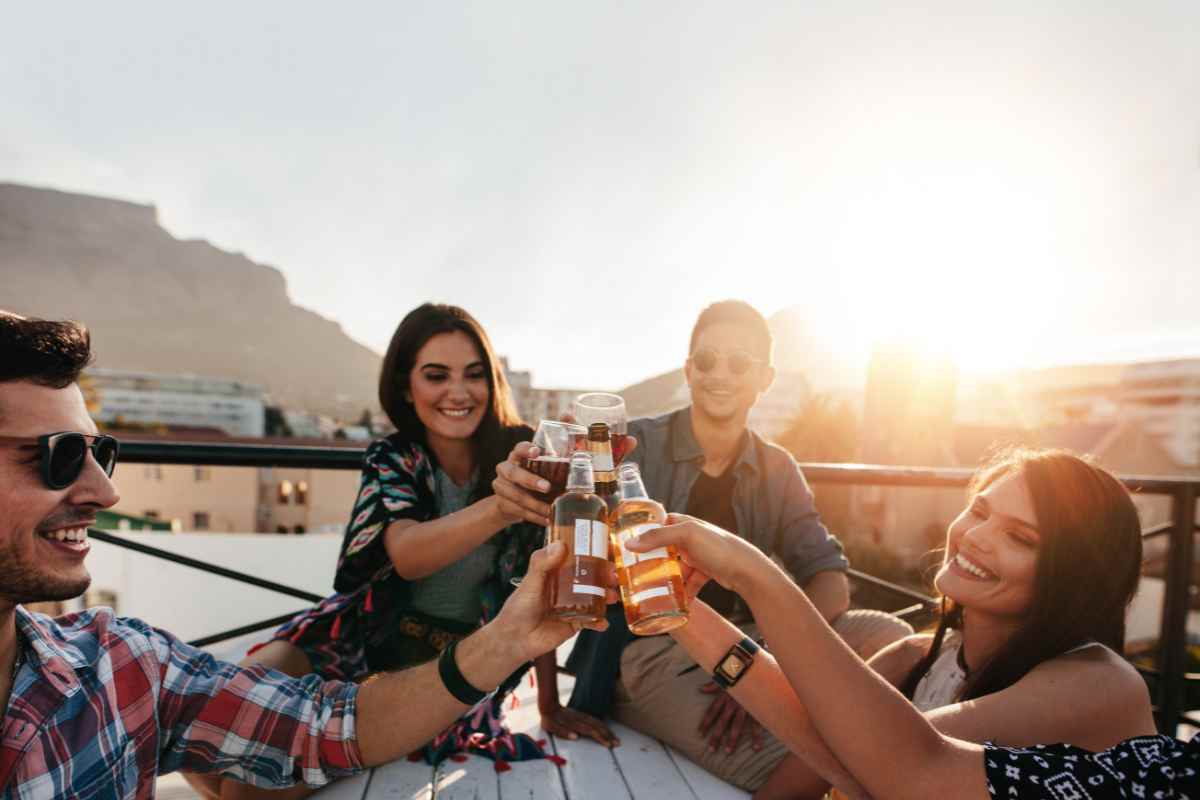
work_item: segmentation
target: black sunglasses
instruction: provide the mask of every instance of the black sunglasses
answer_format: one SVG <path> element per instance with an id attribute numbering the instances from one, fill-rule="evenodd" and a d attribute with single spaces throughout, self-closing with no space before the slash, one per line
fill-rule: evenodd
<path id="1" fill-rule="evenodd" d="M 747 373 L 753 366 L 763 363 L 762 359 L 757 359 L 745 352 L 738 350 L 724 356 L 716 350 L 711 348 L 702 348 L 691 354 L 690 358 L 693 364 L 699 371 L 707 373 L 715 369 L 718 362 L 723 356 L 725 360 L 729 371 L 733 376 L 741 376 Z"/>
<path id="2" fill-rule="evenodd" d="M 22 447 L 37 448 L 39 456 L 42 477 L 47 487 L 53 490 L 65 489 L 74 483 L 82 472 L 89 450 L 106 475 L 111 477 L 118 459 L 119 443 L 116 438 L 106 435 L 92 435 L 75 432 L 60 432 L 40 436 L 35 439 L 15 437 L 0 437 L 0 442 Z"/>

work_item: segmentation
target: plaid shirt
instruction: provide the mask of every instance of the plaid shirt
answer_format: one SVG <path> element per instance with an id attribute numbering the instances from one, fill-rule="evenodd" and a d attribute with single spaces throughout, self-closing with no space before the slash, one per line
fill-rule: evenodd
<path id="1" fill-rule="evenodd" d="M 243 668 L 224 663 L 139 620 L 117 617 L 104 607 L 52 619 L 17 607 L 16 618 L 22 659 L 0 733 L 0 788 L 5 798 L 152 798 L 157 774 L 180 770 L 221 773 L 260 786 L 289 786 L 300 780 L 313 786 L 363 769 L 355 732 L 356 685 L 322 681 L 314 675 L 297 680 L 259 667 Z"/>

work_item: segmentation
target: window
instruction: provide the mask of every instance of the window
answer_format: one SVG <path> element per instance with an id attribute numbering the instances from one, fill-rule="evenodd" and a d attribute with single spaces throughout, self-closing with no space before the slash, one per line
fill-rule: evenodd
<path id="1" fill-rule="evenodd" d="M 163 478 L 163 473 L 160 465 L 144 465 L 143 470 L 144 477 L 149 480 L 161 481 Z"/>
<path id="2" fill-rule="evenodd" d="M 208 512 L 204 511 L 198 511 L 193 513 L 193 528 L 198 531 L 209 530 L 210 524 L 210 516 Z"/>
<path id="3" fill-rule="evenodd" d="M 212 469 L 208 466 L 194 466 L 194 482 L 210 481 L 212 478 Z"/>
<path id="4" fill-rule="evenodd" d="M 279 483 L 277 492 L 278 504 L 283 505 L 288 504 L 293 492 L 293 484 L 288 480 L 284 480 Z"/>
<path id="5" fill-rule="evenodd" d="M 308 499 L 309 487 L 306 481 L 300 481 L 296 484 L 295 503 L 298 505 L 308 505 Z"/>

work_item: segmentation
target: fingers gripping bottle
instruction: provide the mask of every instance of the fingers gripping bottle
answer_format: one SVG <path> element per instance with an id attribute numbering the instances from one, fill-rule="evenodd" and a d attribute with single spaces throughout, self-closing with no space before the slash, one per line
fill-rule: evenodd
<path id="1" fill-rule="evenodd" d="M 615 562 L 627 624 L 632 632 L 639 635 L 659 634 L 687 624 L 689 611 L 677 553 L 671 548 L 661 548 L 645 553 L 632 553 L 624 547 L 628 539 L 664 525 L 667 516 L 662 505 L 649 498 L 636 463 L 621 465 L 618 475 L 618 490 L 620 498 L 612 517 Z"/>
<path id="2" fill-rule="evenodd" d="M 595 494 L 594 480 L 591 456 L 585 452 L 576 452 L 571 459 L 566 492 L 552 503 L 550 541 L 562 541 L 566 547 L 568 556 L 551 581 L 550 602 L 552 615 L 567 622 L 596 623 L 605 618 L 606 604 L 605 596 L 610 564 L 608 557 L 609 551 L 608 509 L 604 501 Z"/>

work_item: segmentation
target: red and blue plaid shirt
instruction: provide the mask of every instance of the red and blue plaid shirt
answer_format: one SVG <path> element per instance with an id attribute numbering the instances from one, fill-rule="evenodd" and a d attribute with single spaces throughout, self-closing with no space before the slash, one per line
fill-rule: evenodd
<path id="1" fill-rule="evenodd" d="M 100 608 L 55 618 L 16 608 L 21 659 L 0 735 L 0 790 L 5 798 L 153 798 L 156 775 L 178 770 L 221 773 L 259 786 L 318 785 L 363 769 L 355 732 L 356 685 L 310 677 L 295 679 L 259 667 L 245 668 L 222 662 L 137 619 L 116 617 L 110 609 Z"/>

